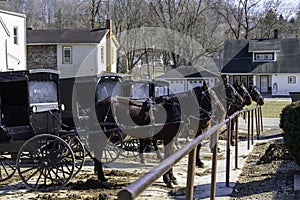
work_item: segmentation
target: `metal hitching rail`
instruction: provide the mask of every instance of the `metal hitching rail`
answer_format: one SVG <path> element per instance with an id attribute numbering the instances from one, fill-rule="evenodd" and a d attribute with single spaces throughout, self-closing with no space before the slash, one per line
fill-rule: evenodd
<path id="1" fill-rule="evenodd" d="M 238 111 L 227 118 L 220 123 L 215 125 L 210 128 L 205 132 L 194 139 L 179 150 L 164 160 L 156 167 L 142 177 L 126 187 L 118 193 L 118 200 L 128 200 L 135 199 L 153 183 L 158 179 L 185 156 L 189 153 L 188 163 L 188 167 L 186 189 L 186 199 L 191 200 L 193 199 L 194 185 L 194 175 L 196 152 L 197 145 L 203 141 L 211 136 L 218 136 L 218 134 L 214 134 L 222 128 L 225 124 L 227 126 L 227 130 L 226 159 L 226 179 L 225 181 L 226 187 L 229 187 L 230 167 L 230 142 L 231 126 L 235 123 L 235 168 L 238 168 L 238 114 L 245 114 L 245 119 L 249 120 L 248 121 L 248 145 L 248 149 L 250 149 L 250 137 L 252 140 L 251 144 L 253 145 L 254 135 L 254 117 L 255 119 L 257 139 L 259 137 L 260 133 L 263 129 L 261 106 L 257 106 L 253 108 L 249 108 L 239 111 Z M 216 143 L 213 148 L 212 166 L 211 181 L 211 189 L 210 198 L 211 200 L 215 199 L 216 191 L 216 179 L 218 139 L 216 139 Z"/>

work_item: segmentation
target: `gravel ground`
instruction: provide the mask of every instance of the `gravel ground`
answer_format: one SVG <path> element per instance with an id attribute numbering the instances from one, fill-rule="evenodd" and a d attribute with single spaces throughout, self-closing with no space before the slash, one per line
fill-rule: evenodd
<path id="1" fill-rule="evenodd" d="M 294 190 L 294 174 L 300 173 L 300 167 L 296 165 L 294 161 L 290 158 L 288 152 L 283 143 L 282 137 L 277 137 L 279 138 L 266 140 L 258 141 L 250 155 L 248 157 L 236 184 L 231 195 L 231 200 L 239 199 L 244 200 L 253 200 L 251 199 L 268 200 L 272 199 L 275 200 L 291 200 L 300 199 L 300 196 Z"/>
<path id="2" fill-rule="evenodd" d="M 241 171 L 237 182 L 233 188 L 232 194 L 220 195 L 215 199 L 234 199 L 249 200 L 253 199 L 268 200 L 272 199 L 285 200 L 300 199 L 294 191 L 294 174 L 300 173 L 300 168 L 290 159 L 287 151 L 284 147 L 282 138 L 279 130 L 272 130 L 263 135 L 262 139 L 257 141 L 252 151 L 245 152 L 238 157 L 243 158 L 245 163 L 243 168 L 238 170 L 232 171 L 232 177 L 234 172 Z M 138 158 L 134 158 L 127 160 L 122 157 L 111 165 L 106 167 L 105 172 L 109 184 L 102 184 L 97 181 L 97 177 L 93 173 L 91 163 L 87 162 L 85 166 L 80 172 L 66 187 L 56 191 L 50 192 L 37 192 L 26 189 L 16 174 L 9 181 L 0 184 L 0 199 L 46 199 L 75 200 L 84 199 L 88 200 L 95 199 L 103 199 L 114 200 L 120 190 L 140 177 L 158 164 L 158 160 L 153 152 L 144 156 L 147 158 L 147 164 L 140 164 Z M 137 199 L 149 199 L 153 200 L 166 199 L 185 199 L 184 191 L 186 178 L 187 166 L 187 156 L 175 166 L 174 171 L 180 184 L 174 189 L 166 188 L 161 178 L 157 181 Z M 195 198 L 200 199 L 208 199 L 210 196 L 201 197 L 206 191 L 209 185 L 210 177 L 208 179 L 208 183 L 205 182 L 205 177 L 210 176 L 211 151 L 207 142 L 203 144 L 202 157 L 208 168 L 202 169 L 197 168 L 195 174 Z M 219 145 L 222 151 L 218 156 L 218 165 L 221 169 L 221 173 L 225 174 L 222 170 L 223 165 L 222 162 L 225 162 L 225 141 L 220 140 Z M 218 180 L 221 190 L 224 186 L 224 177 Z M 242 143 L 240 147 L 247 147 Z M 230 182 L 234 183 L 236 179 Z"/>

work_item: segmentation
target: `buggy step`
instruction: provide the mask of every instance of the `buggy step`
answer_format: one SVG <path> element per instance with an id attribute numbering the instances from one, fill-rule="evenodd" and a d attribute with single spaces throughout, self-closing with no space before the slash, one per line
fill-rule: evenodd
<path id="1" fill-rule="evenodd" d="M 3 128 L 7 135 L 13 140 L 27 140 L 32 137 L 32 130 L 30 126 L 13 126 L 11 127 L 7 127 Z"/>

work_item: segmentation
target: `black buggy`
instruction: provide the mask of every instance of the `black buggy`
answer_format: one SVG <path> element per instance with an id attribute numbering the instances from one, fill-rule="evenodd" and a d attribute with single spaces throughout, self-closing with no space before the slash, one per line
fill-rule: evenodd
<path id="1" fill-rule="evenodd" d="M 95 76 L 86 76 L 60 79 L 61 87 L 60 86 L 61 95 L 61 99 L 65 104 L 66 108 L 62 113 L 62 121 L 65 126 L 62 128 L 70 129 L 74 129 L 83 134 L 80 134 L 80 138 L 84 141 L 88 141 L 88 133 L 95 131 L 99 135 L 99 122 L 91 113 L 96 102 L 101 101 L 109 97 L 119 96 L 127 98 L 140 99 L 140 100 L 160 96 L 169 95 L 169 82 L 160 79 L 152 80 L 125 80 L 122 75 L 114 73 L 105 72 Z M 136 157 L 139 153 L 139 140 L 130 136 L 123 134 L 121 130 L 115 129 L 108 143 L 105 146 L 101 158 L 102 163 L 110 163 L 116 160 L 121 155 L 128 157 Z M 87 147 L 90 148 L 88 142 L 84 142 Z M 106 124 L 104 121 L 102 124 Z"/>
<path id="2" fill-rule="evenodd" d="M 122 82 L 125 81 L 121 75 L 114 73 L 104 72 L 98 75 L 67 78 L 60 79 L 60 86 L 61 99 L 65 105 L 65 109 L 62 114 L 63 129 L 67 130 L 74 129 L 80 133 L 80 138 L 88 149 L 92 149 L 89 144 L 89 136 L 95 133 L 99 135 L 99 124 L 96 117 L 92 114 L 95 103 L 96 102 L 112 96 L 123 96 Z M 108 163 L 114 161 L 119 156 L 121 147 L 123 143 L 123 135 L 120 131 L 116 130 L 115 134 L 110 138 L 110 142 L 105 147 L 101 161 L 104 163 Z M 87 151 L 90 157 L 96 158 Z"/>
<path id="3" fill-rule="evenodd" d="M 61 112 L 64 106 L 60 103 L 59 84 L 59 74 L 53 70 L 28 70 L 24 71 L 18 71 L 4 72 L 0 73 L 0 101 L 1 105 L 0 114 L 0 181 L 4 181 L 12 177 L 16 169 L 21 179 L 29 188 L 42 190 L 53 189 L 66 185 L 75 173 L 81 168 L 83 159 L 84 150 L 81 144 L 72 133 L 61 130 Z"/>

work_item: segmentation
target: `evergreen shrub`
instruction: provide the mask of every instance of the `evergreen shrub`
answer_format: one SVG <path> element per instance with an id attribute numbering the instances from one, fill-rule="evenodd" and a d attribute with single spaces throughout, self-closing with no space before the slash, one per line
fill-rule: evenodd
<path id="1" fill-rule="evenodd" d="M 282 128 L 284 132 L 283 134 L 284 140 L 284 142 L 291 156 L 295 159 L 296 163 L 300 166 L 300 101 L 297 101 L 290 104 L 283 108 L 281 113 L 280 116 L 280 128 Z"/>

